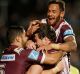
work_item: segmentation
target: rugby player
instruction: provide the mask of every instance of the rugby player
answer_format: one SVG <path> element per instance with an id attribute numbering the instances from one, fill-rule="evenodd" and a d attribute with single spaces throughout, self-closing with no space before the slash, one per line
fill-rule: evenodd
<path id="1" fill-rule="evenodd" d="M 66 51 L 67 52 L 65 58 L 64 56 L 65 67 L 61 74 L 69 74 L 69 54 L 70 56 L 69 52 L 76 51 L 77 46 L 75 38 L 75 35 L 71 26 L 64 18 L 65 12 L 65 5 L 64 1 L 60 0 L 56 1 L 50 1 L 48 5 L 47 18 L 45 19 L 41 19 L 43 20 L 38 22 L 40 22 L 48 24 L 52 27 L 52 30 L 53 28 L 56 34 L 56 36 L 55 43 L 53 43 L 49 45 L 46 46 L 45 49 L 48 50 L 52 49 Z M 39 26 L 38 25 L 36 26 L 33 25 L 31 26 L 36 28 L 32 29 L 33 31 L 30 30 L 30 26 L 28 30 L 29 33 L 27 34 L 31 34 L 37 29 L 38 29 Z M 37 22 L 35 21 L 34 21 L 35 23 Z"/>
<path id="2" fill-rule="evenodd" d="M 29 67 L 34 64 L 39 63 L 49 64 L 53 64 L 59 61 L 62 56 L 63 56 L 63 52 L 61 52 L 61 51 L 57 53 L 57 51 L 55 54 L 51 55 L 40 52 L 34 51 L 36 50 L 29 49 L 25 47 L 27 41 L 27 37 L 25 33 L 25 30 L 21 27 L 10 27 L 7 32 L 7 36 L 9 44 L 9 47 L 5 49 L 2 56 L 0 60 L 0 73 L 3 74 L 25 74 L 26 71 L 28 71 Z M 41 65 L 35 65 L 36 67 L 36 72 L 33 72 L 33 74 L 41 74 L 42 70 L 43 69 L 39 66 Z"/>

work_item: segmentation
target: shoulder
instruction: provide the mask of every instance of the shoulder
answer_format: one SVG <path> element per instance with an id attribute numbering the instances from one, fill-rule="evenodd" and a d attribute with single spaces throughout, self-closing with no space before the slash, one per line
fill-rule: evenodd
<path id="1" fill-rule="evenodd" d="M 61 30 L 64 35 L 74 35 L 74 33 L 72 28 L 70 24 L 65 21 L 62 23 L 62 25 Z"/>
<path id="2" fill-rule="evenodd" d="M 61 28 L 65 30 L 68 29 L 72 29 L 71 25 L 66 21 L 64 20 L 60 25 L 63 27 Z"/>
<path id="3" fill-rule="evenodd" d="M 20 54 L 23 50 L 24 52 L 24 48 L 15 48 L 14 51 L 15 52 L 18 54 Z"/>

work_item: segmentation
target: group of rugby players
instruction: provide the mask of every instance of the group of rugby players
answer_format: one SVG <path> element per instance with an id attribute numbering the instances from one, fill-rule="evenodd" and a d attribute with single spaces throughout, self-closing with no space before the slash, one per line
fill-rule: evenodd
<path id="1" fill-rule="evenodd" d="M 9 44 L 9 47 L 4 50 L 2 57 L 0 61 L 0 74 L 69 74 L 70 62 L 70 58 L 69 60 L 70 54 L 70 52 L 75 51 L 77 46 L 75 38 L 75 35 L 71 26 L 66 22 L 64 18 L 65 12 L 65 3 L 62 1 L 50 1 L 48 5 L 47 18 L 40 20 L 35 20 L 31 21 L 27 30 L 26 32 L 25 29 L 23 27 L 15 26 L 10 27 L 7 32 L 7 36 Z"/>

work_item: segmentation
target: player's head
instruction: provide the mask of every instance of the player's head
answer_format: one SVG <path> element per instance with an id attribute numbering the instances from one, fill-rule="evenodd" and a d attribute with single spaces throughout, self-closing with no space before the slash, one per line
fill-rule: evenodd
<path id="1" fill-rule="evenodd" d="M 58 23 L 60 20 L 61 19 L 64 17 L 65 11 L 65 3 L 64 2 L 60 0 L 56 1 L 52 0 L 54 1 L 50 1 L 48 5 L 48 13 L 47 11 L 48 22 L 50 25 L 54 25 Z"/>
<path id="2" fill-rule="evenodd" d="M 44 42 L 44 44 L 47 40 L 47 43 L 46 44 L 50 42 L 55 42 L 56 35 L 54 30 L 52 29 L 51 29 L 50 25 L 46 24 L 42 25 L 34 34 L 35 34 L 35 39 L 36 41 L 40 41 L 40 38 L 43 42 L 42 43 Z M 38 34 L 38 35 L 37 36 L 37 34 Z M 45 40 L 46 40 L 46 41 L 45 42 Z"/>
<path id="3" fill-rule="evenodd" d="M 26 34 L 25 36 L 25 31 L 23 27 L 16 26 L 12 26 L 11 28 L 10 26 L 7 32 L 7 36 L 9 44 L 15 44 L 13 43 L 17 44 L 21 44 L 22 46 L 26 43 L 27 39 Z"/>

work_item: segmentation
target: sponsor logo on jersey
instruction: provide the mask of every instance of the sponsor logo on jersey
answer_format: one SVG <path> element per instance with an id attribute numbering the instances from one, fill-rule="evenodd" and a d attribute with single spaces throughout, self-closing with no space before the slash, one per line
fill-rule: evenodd
<path id="1" fill-rule="evenodd" d="M 69 29 L 65 31 L 64 34 L 65 35 L 73 35 L 74 33 L 72 32 L 74 31 Z"/>
<path id="2" fill-rule="evenodd" d="M 38 52 L 34 50 L 32 50 L 28 57 L 30 59 L 37 60 L 39 55 L 39 52 Z"/>
<path id="3" fill-rule="evenodd" d="M 5 55 L 6 54 L 2 55 L 1 60 L 2 61 L 14 61 L 15 59 L 15 54 L 7 54 Z"/>

